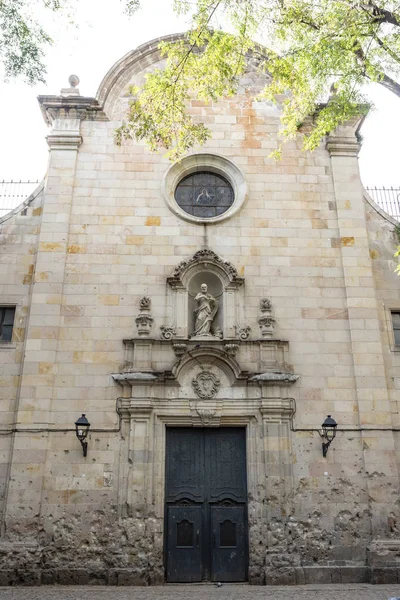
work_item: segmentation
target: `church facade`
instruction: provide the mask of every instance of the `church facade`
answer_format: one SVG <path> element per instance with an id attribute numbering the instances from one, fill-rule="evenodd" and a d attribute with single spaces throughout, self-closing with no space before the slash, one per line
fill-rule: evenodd
<path id="1" fill-rule="evenodd" d="M 143 144 L 130 141 L 117 146 L 113 137 L 129 105 L 129 85 L 141 83 L 147 71 L 162 65 L 157 39 L 126 55 L 107 73 L 95 98 L 80 96 L 75 81 L 59 95 L 38 97 L 48 127 L 49 163 L 45 181 L 23 205 L 0 220 L 0 356 L 2 524 L 0 542 L 0 584 L 64 583 L 151 584 L 204 581 L 247 581 L 253 584 L 287 584 L 343 582 L 397 582 L 400 577 L 399 501 L 400 387 L 400 285 L 393 256 L 398 244 L 396 222 L 377 208 L 362 188 L 358 167 L 360 118 L 337 129 L 312 155 L 301 152 L 301 139 L 286 144 L 281 162 L 267 158 L 278 142 L 280 107 L 254 100 L 266 81 L 250 60 L 236 96 L 208 106 L 193 98 L 189 110 L 212 130 L 212 139 L 174 165 L 160 154 L 151 154 Z M 337 422 L 337 434 L 329 446 L 320 429 L 328 414 Z M 83 414 L 91 425 L 86 439 L 76 439 L 75 422 Z"/>

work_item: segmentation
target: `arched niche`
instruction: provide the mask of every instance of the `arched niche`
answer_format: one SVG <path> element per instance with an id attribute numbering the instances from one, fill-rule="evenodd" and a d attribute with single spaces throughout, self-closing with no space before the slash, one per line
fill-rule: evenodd
<path id="1" fill-rule="evenodd" d="M 172 312 L 171 319 L 175 333 L 175 337 L 188 339 L 194 330 L 194 319 L 195 297 L 199 291 L 202 283 L 206 283 L 208 287 L 208 292 L 214 296 L 219 302 L 219 308 L 213 325 L 218 327 L 222 332 L 223 339 L 234 339 L 236 335 L 236 329 L 241 320 L 239 314 L 239 305 L 244 303 L 238 302 L 238 291 L 245 281 L 239 277 L 236 269 L 230 262 L 225 260 L 209 249 L 202 249 L 197 252 L 189 259 L 183 261 L 176 267 L 172 276 L 166 280 L 171 290 L 172 300 L 170 304 Z"/>

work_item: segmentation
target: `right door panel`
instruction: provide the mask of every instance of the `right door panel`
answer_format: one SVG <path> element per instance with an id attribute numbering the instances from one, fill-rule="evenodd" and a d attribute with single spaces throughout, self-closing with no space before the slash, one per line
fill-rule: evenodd
<path id="1" fill-rule="evenodd" d="M 232 582 L 245 581 L 246 577 L 245 510 L 245 506 L 221 506 L 211 505 L 211 519 L 212 541 L 211 564 L 211 581 Z"/>

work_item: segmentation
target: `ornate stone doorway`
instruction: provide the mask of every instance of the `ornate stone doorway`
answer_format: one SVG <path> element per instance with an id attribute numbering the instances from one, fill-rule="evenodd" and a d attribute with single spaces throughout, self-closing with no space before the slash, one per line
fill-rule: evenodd
<path id="1" fill-rule="evenodd" d="M 294 413 L 295 403 L 290 390 L 298 378 L 289 362 L 289 343 L 273 337 L 275 320 L 270 299 L 260 299 L 258 323 L 260 331 L 256 334 L 247 320 L 243 280 L 234 266 L 208 249 L 202 249 L 178 265 L 167 281 L 167 310 L 163 320 L 151 313 L 151 297 L 141 297 L 135 337 L 125 339 L 125 362 L 120 371 L 111 375 L 123 388 L 123 397 L 118 399 L 118 410 L 122 418 L 122 439 L 118 504 L 121 518 L 136 518 L 153 534 L 152 559 L 158 582 L 164 581 L 166 573 L 168 581 L 200 581 L 207 578 L 219 581 L 249 581 L 256 584 L 265 582 L 266 557 L 264 541 L 269 537 L 269 515 L 291 514 L 292 470 L 290 420 Z M 225 456 L 218 454 L 225 445 L 218 443 L 230 433 L 241 438 Z M 189 469 L 192 480 L 174 482 L 174 462 L 179 475 Z M 178 450 L 186 432 L 190 450 Z M 219 485 L 230 472 L 232 478 L 221 491 Z M 200 477 L 197 465 L 199 460 L 203 470 Z M 231 470 L 234 464 L 243 466 Z"/>
<path id="2" fill-rule="evenodd" d="M 248 561 L 246 449 L 245 428 L 195 428 L 167 428 L 166 437 L 165 549 L 167 582 L 195 582 L 205 580 L 228 582 L 247 581 Z"/>

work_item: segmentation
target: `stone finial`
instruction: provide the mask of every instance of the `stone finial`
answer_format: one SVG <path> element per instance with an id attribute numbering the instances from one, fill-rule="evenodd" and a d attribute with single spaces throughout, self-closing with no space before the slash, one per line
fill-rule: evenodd
<path id="1" fill-rule="evenodd" d="M 137 326 L 138 332 L 139 337 L 144 337 L 149 336 L 152 325 L 154 320 L 151 314 L 150 315 L 151 302 L 150 298 L 146 297 L 142 297 L 139 302 L 139 306 L 140 310 L 139 314 L 135 320 Z"/>
<path id="2" fill-rule="evenodd" d="M 67 97 L 70 96 L 80 96 L 80 93 L 78 88 L 76 87 L 79 85 L 80 81 L 78 76 L 73 74 L 69 76 L 68 81 L 70 87 L 66 88 L 62 88 L 60 92 L 61 96 Z"/>
<path id="3" fill-rule="evenodd" d="M 263 311 L 271 310 L 272 306 L 271 301 L 269 298 L 262 298 L 260 302 L 260 310 Z"/>
<path id="4" fill-rule="evenodd" d="M 73 74 L 69 76 L 68 81 L 71 87 L 74 88 L 78 86 L 80 82 L 80 80 L 78 76 Z"/>
<path id="5" fill-rule="evenodd" d="M 139 304 L 140 306 L 140 310 L 150 310 L 151 306 L 151 301 L 149 297 L 142 297 L 140 300 Z"/>
<path id="6" fill-rule="evenodd" d="M 274 331 L 275 323 L 275 319 L 272 315 L 272 304 L 270 298 L 263 298 L 260 302 L 260 310 L 261 314 L 258 320 L 262 337 L 266 338 L 268 337 L 272 337 Z"/>

